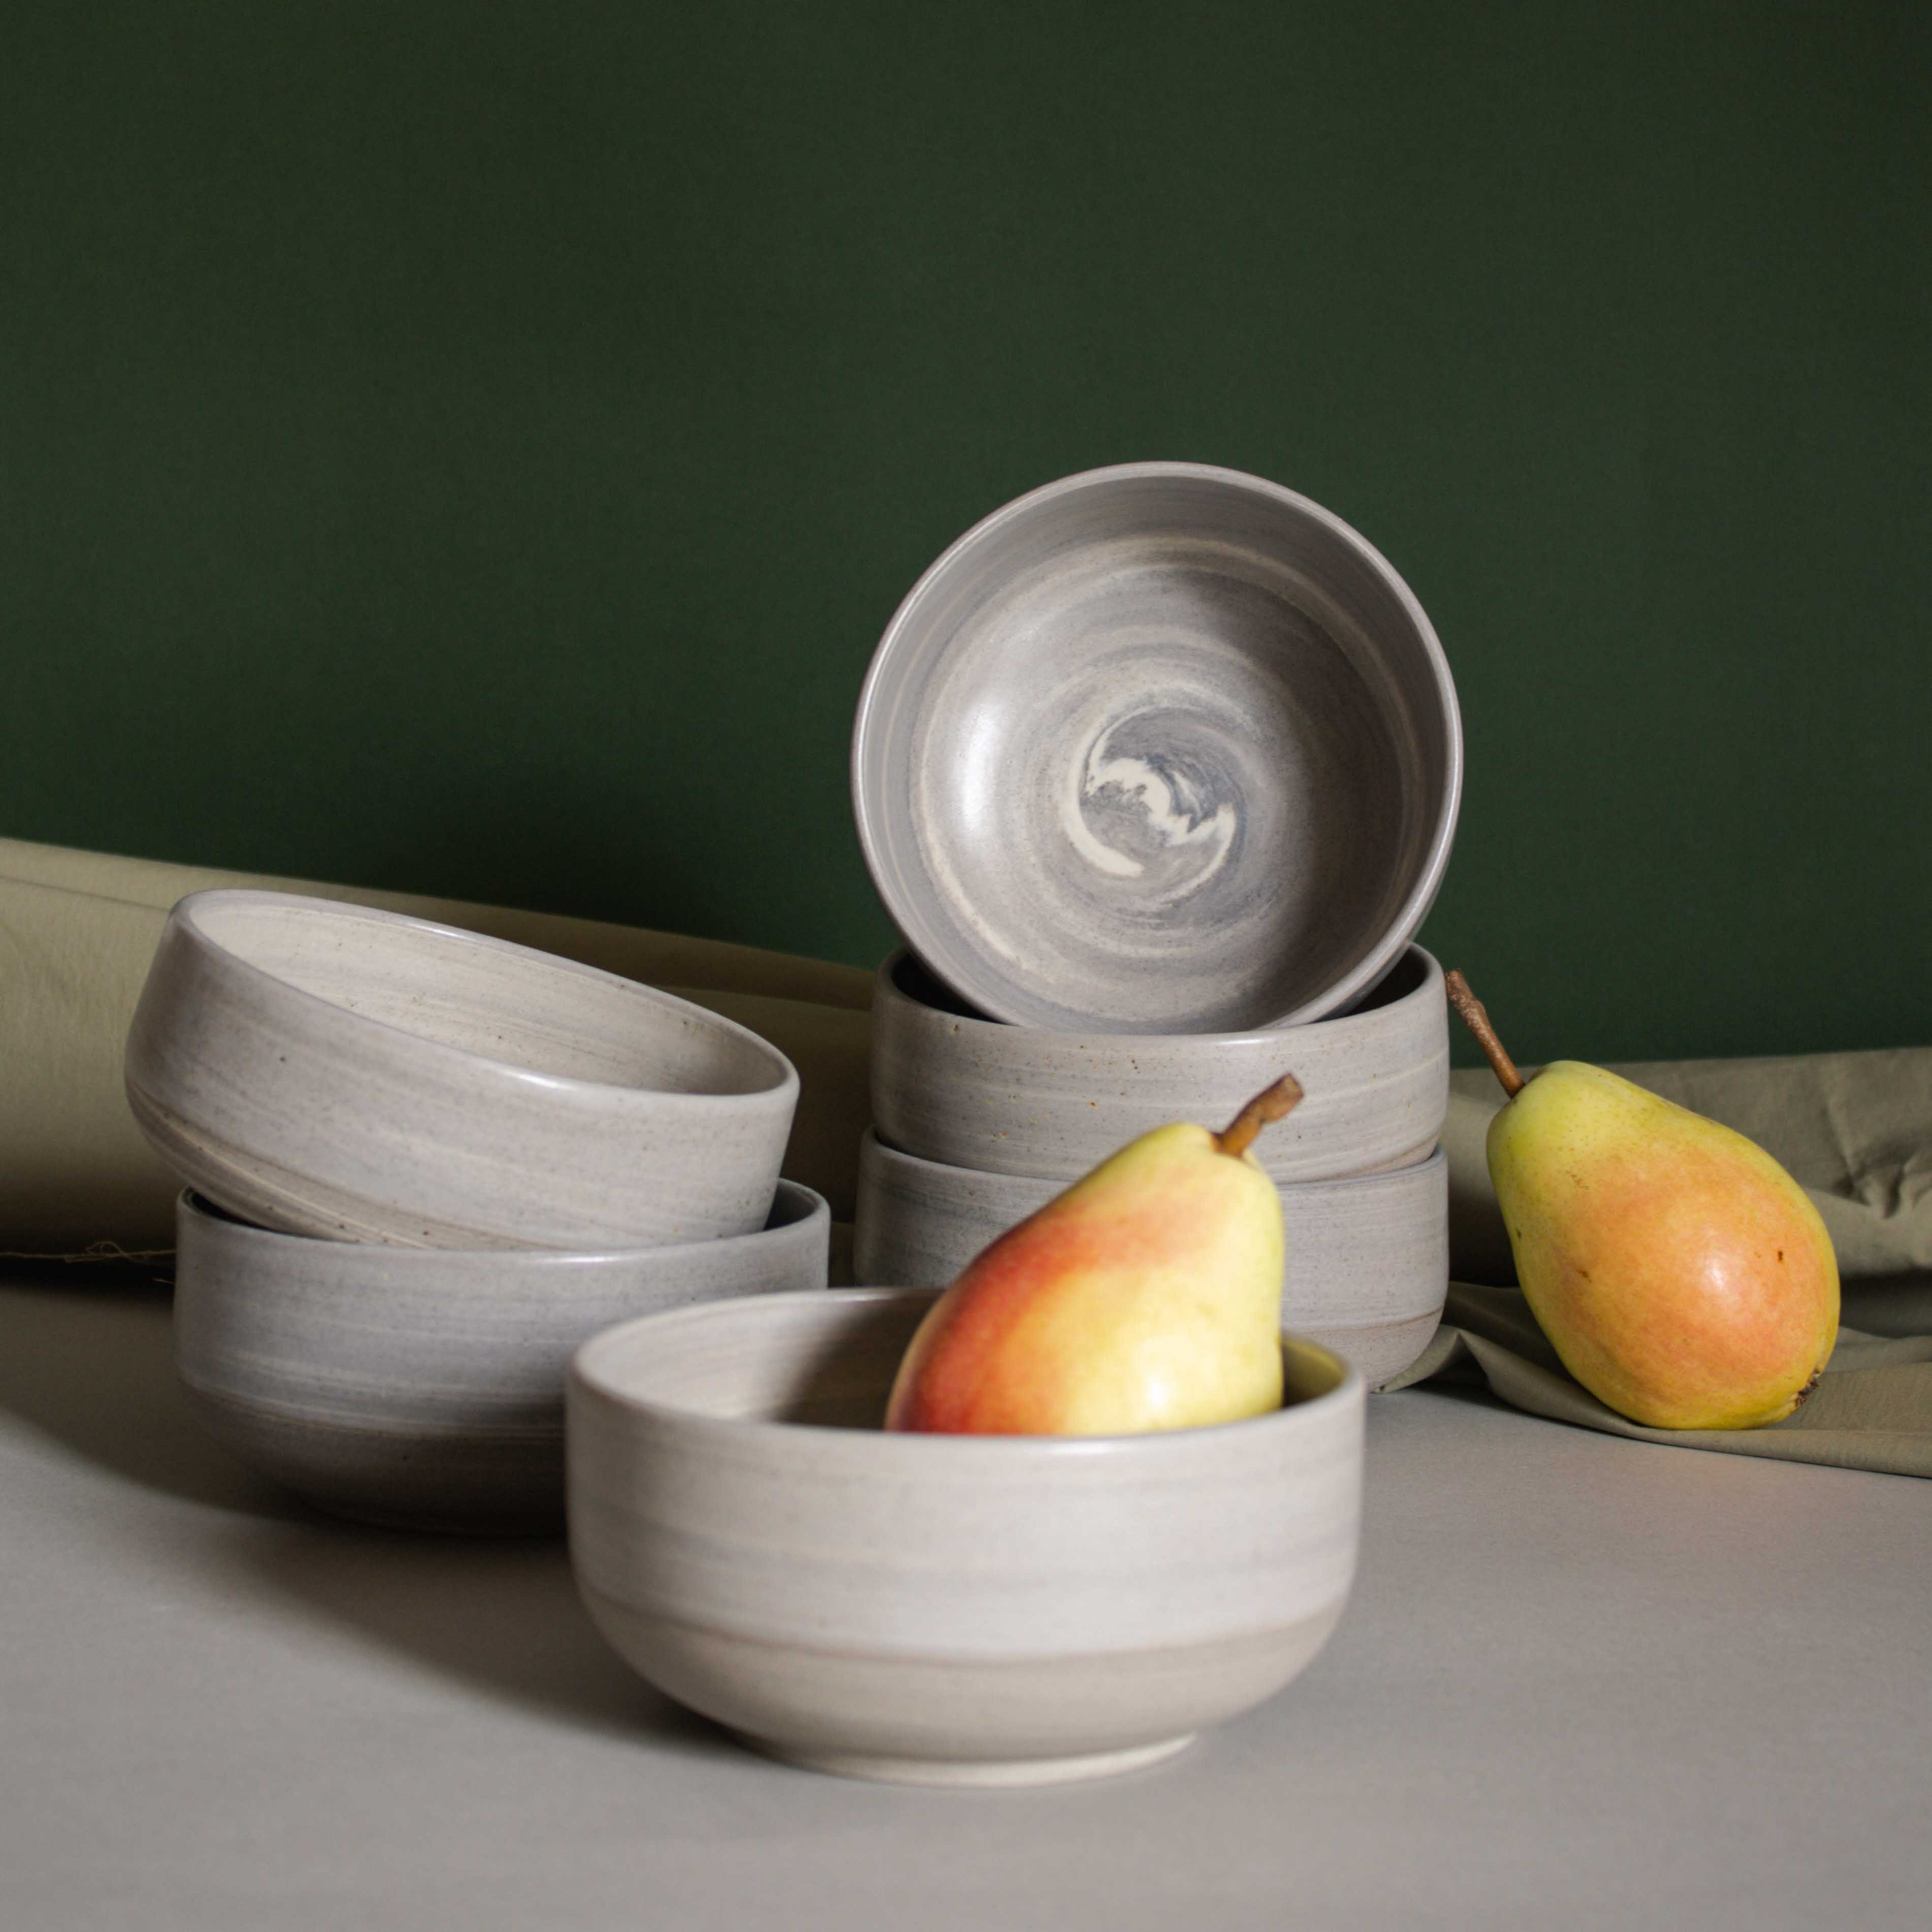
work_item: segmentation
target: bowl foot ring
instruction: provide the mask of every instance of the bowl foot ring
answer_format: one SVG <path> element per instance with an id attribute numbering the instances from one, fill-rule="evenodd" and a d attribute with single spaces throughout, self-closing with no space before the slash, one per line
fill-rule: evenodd
<path id="1" fill-rule="evenodd" d="M 1195 1742 L 1196 1733 L 1118 1750 L 1062 1757 L 1004 1760 L 955 1760 L 919 1759 L 855 1753 L 803 1750 L 743 1733 L 734 1733 L 749 1748 L 787 1763 L 843 1777 L 872 1781 L 958 1788 L 1003 1789 L 1074 1782 L 1124 1774 L 1159 1764 L 1181 1753 Z"/>

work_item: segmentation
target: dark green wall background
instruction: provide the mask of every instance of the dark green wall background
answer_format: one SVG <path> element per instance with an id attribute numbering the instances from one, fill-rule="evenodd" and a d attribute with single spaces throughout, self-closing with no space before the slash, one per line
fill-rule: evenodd
<path id="1" fill-rule="evenodd" d="M 0 830 L 28 838 L 546 906 L 871 963 L 890 941 L 850 830 L 844 767 L 850 708 L 878 632 L 919 569 L 980 514 L 1050 477 L 1112 460 L 1182 455 L 1262 472 L 1333 506 L 1396 561 L 1436 621 L 1461 685 L 1470 759 L 1461 840 L 1428 940 L 1473 975 L 1520 1054 L 1672 1055 L 1868 1046 L 1932 1038 L 1932 703 L 1928 703 L 1932 310 L 1926 10 L 1898 6 L 1424 9 L 1411 6 L 277 5 L 146 0 L 0 24 L 0 669 L 5 674 Z"/>

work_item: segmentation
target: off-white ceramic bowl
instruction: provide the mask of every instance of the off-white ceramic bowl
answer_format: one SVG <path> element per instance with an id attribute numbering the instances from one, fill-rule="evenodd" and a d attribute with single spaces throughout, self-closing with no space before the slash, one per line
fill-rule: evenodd
<path id="1" fill-rule="evenodd" d="M 826 1204 L 810 1190 L 782 1182 L 764 1232 L 697 1244 L 596 1254 L 536 1250 L 409 1250 L 292 1236 L 246 1225 L 184 1193 L 178 1208 L 175 1337 L 177 1369 L 199 1417 L 214 1435 L 247 1462 L 333 1512 L 409 1527 L 499 1533 L 558 1529 L 563 1514 L 564 1384 L 572 1354 L 586 1338 L 616 1323 L 692 1301 L 824 1287 L 830 1220 Z"/>
<path id="2" fill-rule="evenodd" d="M 1448 1271 L 1447 1160 L 1439 1150 L 1418 1165 L 1362 1177 L 1280 1184 L 1285 1240 L 1282 1323 L 1349 1360 L 1372 1388 L 1404 1369 L 1420 1354 L 1436 1330 L 1446 1297 Z M 994 1239 L 1062 1192 L 1064 1182 L 980 1172 L 922 1160 L 888 1146 L 869 1131 L 862 1142 L 854 1255 L 854 1276 L 860 1282 L 944 1287 Z"/>
<path id="3" fill-rule="evenodd" d="M 1100 1774 L 1150 1763 L 1279 1690 L 1314 1657 L 1340 1616 L 1355 1566 L 1362 1473 L 1363 1384 L 1327 1351 L 1283 1336 L 1289 1405 L 1268 1416 L 1214 1429 L 1087 1439 L 886 1434 L 877 1427 L 898 1360 L 931 1295 L 875 1289 L 717 1304 L 625 1324 L 586 1343 L 573 1364 L 568 1395 L 570 1546 L 580 1591 L 605 1636 L 653 1684 L 779 1756 L 848 1775 L 938 1784 L 1027 1784 Z"/>
<path id="4" fill-rule="evenodd" d="M 1287 1072 L 1299 1078 L 1306 1096 L 1286 1119 L 1268 1127 L 1254 1148 L 1264 1168 L 1280 1182 L 1328 1178 L 1414 1164 L 1425 1159 L 1438 1140 L 1448 1102 L 1448 1015 L 1440 968 L 1428 952 L 1412 946 L 1372 994 L 1352 1014 L 1294 1028 L 1238 1034 L 1068 1034 L 1005 1024 L 974 1014 L 905 952 L 886 961 L 874 982 L 870 1069 L 874 1125 L 886 1142 L 932 1161 L 991 1172 L 1072 1181 L 1141 1133 L 1174 1120 L 1225 1126 L 1247 1100 Z"/>
<path id="5" fill-rule="evenodd" d="M 1358 532 L 1310 500 L 1263 478 L 1196 464 L 1131 463 L 1060 479 L 1004 506 L 962 536 L 921 576 L 890 622 L 874 656 L 856 711 L 851 772 L 856 825 L 874 884 L 913 950 L 958 993 L 994 1018 L 1066 1033 L 1224 1032 L 1304 1022 L 1345 1010 L 1378 982 L 1418 928 L 1446 867 L 1460 799 L 1462 745 L 1453 680 L 1430 621 L 1398 574 Z"/>
<path id="6" fill-rule="evenodd" d="M 799 1093 L 797 1075 L 782 1054 L 745 1028 L 650 988 L 572 962 L 406 916 L 272 892 L 220 890 L 190 896 L 171 913 L 136 1012 L 125 1054 L 128 1092 L 135 1117 L 164 1158 L 199 1192 L 248 1220 L 288 1231 L 350 1241 L 464 1248 L 524 1245 L 577 1250 L 672 1244 L 748 1233 L 765 1224 Z"/>

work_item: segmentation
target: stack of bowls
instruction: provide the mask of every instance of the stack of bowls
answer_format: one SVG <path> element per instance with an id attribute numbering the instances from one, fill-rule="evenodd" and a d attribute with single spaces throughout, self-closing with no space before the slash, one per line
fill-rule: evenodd
<path id="1" fill-rule="evenodd" d="M 1292 1072 L 1307 1096 L 1255 1150 L 1281 1189 L 1286 1249 L 1283 1320 L 1345 1356 L 1372 1385 L 1412 1361 L 1438 1322 L 1448 1278 L 1446 1166 L 1436 1145 L 1448 1106 L 1448 1024 L 1438 964 L 1412 942 L 1447 866 L 1460 789 L 1462 742 L 1453 682 L 1430 622 L 1394 568 L 1358 534 L 1310 500 L 1262 479 L 1198 465 L 1143 463 L 1073 476 L 1018 500 L 968 532 L 916 584 L 884 634 L 861 697 L 852 756 L 854 807 L 869 869 L 908 946 L 879 974 L 871 1061 L 874 1125 L 862 1150 L 854 1264 L 860 1282 L 941 1286 L 986 1243 L 1136 1135 L 1175 1118 L 1222 1126 L 1254 1092 Z"/>
<path id="2" fill-rule="evenodd" d="M 135 1014 L 125 1058 L 130 1106 L 151 1142 L 188 1184 L 178 1211 L 176 1364 L 199 1414 L 238 1454 L 331 1510 L 413 1526 L 506 1532 L 554 1528 L 562 1521 L 565 1376 L 576 1346 L 610 1323 L 696 1300 L 825 1286 L 830 1216 L 821 1198 L 778 1178 L 799 1088 L 785 1058 L 747 1029 L 681 1000 L 592 968 L 410 916 L 277 892 L 221 890 L 192 895 L 172 912 Z"/>

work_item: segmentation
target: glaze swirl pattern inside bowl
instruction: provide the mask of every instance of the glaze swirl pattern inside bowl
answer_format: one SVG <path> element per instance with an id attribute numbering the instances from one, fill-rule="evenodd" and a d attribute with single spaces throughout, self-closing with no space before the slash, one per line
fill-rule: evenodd
<path id="1" fill-rule="evenodd" d="M 911 946 L 950 986 L 994 1018 L 1066 1032 L 1222 1032 L 1299 1022 L 1341 1010 L 1376 983 L 1420 924 L 1446 864 L 1460 788 L 1461 735 L 1450 675 L 1429 621 L 1394 570 L 1353 530 L 1308 500 L 1261 479 L 1196 464 L 1142 463 L 1069 478 L 1005 506 L 956 542 L 916 584 L 882 638 L 861 697 L 853 749 L 854 808 L 874 880 Z"/>

